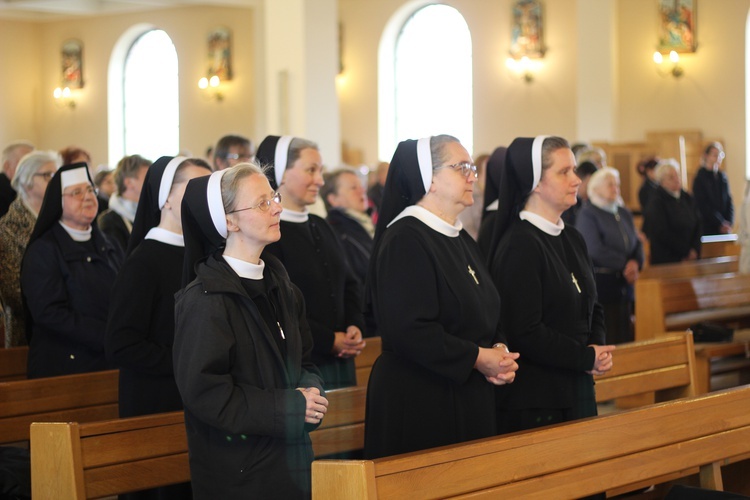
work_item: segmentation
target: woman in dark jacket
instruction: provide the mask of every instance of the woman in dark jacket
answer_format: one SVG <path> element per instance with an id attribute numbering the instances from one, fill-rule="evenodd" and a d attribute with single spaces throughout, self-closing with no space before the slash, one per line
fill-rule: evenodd
<path id="1" fill-rule="evenodd" d="M 27 335 L 29 342 L 28 377 L 35 378 L 111 369 L 104 352 L 104 337 L 111 288 L 122 260 L 122 254 L 107 240 L 94 223 L 98 206 L 95 189 L 85 163 L 65 165 L 56 172 L 47 188 L 42 206 L 23 259 L 21 271 L 21 286 L 27 311 Z"/>
<path id="2" fill-rule="evenodd" d="M 310 470 L 313 454 L 308 432 L 319 425 L 327 410 L 327 401 L 322 393 L 322 380 L 310 357 L 312 342 L 305 316 L 304 302 L 299 291 L 290 281 L 282 265 L 272 255 L 259 259 L 265 245 L 280 238 L 279 217 L 281 210 L 278 194 L 273 191 L 262 171 L 253 164 L 241 164 L 189 182 L 183 202 L 183 227 L 186 246 L 185 281 L 190 283 L 176 295 L 174 360 L 176 381 L 184 403 L 193 493 L 195 499 L 308 498 L 311 490 Z M 193 259 L 208 251 L 197 262 Z"/>
<path id="3" fill-rule="evenodd" d="M 632 341 L 631 315 L 633 314 L 634 294 L 634 284 L 643 265 L 643 249 L 634 225 L 633 217 L 629 210 L 619 204 L 620 196 L 620 180 L 618 171 L 610 167 L 604 167 L 592 175 L 588 184 L 588 201 L 583 205 L 576 218 L 576 226 L 586 242 L 593 264 L 599 303 L 603 305 L 606 328 L 607 343 L 614 344 Z"/>
<path id="4" fill-rule="evenodd" d="M 655 172 L 656 179 L 659 184 L 657 191 L 649 203 L 644 213 L 644 222 L 643 229 L 650 242 L 650 264 L 673 263 L 690 260 L 694 260 L 700 257 L 701 237 L 701 223 L 699 214 L 692 197 L 682 189 L 682 185 L 679 174 L 679 167 L 674 159 L 661 160 Z"/>

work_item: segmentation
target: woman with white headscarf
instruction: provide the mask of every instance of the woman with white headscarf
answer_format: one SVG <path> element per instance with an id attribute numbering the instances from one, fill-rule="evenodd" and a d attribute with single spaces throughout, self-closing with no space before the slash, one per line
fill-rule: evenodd
<path id="1" fill-rule="evenodd" d="M 518 378 L 505 391 L 498 426 L 500 432 L 512 432 L 596 415 L 593 375 L 608 371 L 612 365 L 611 352 L 615 346 L 605 345 L 605 330 L 602 309 L 598 303 L 596 286 L 586 245 L 579 232 L 562 221 L 561 214 L 576 203 L 577 190 L 581 182 L 575 171 L 575 158 L 566 140 L 558 137 L 539 136 L 535 138 L 516 138 L 508 148 L 501 186 L 495 240 L 491 254 L 490 269 L 501 298 L 501 320 L 511 349 L 520 352 Z"/>
<path id="2" fill-rule="evenodd" d="M 104 353 L 104 337 L 111 289 L 122 260 L 122 253 L 110 243 L 99 230 L 95 223 L 98 207 L 96 192 L 85 162 L 62 166 L 52 178 L 46 190 L 43 203 L 22 262 L 21 275 L 21 288 L 28 313 L 26 329 L 29 342 L 28 377 L 34 378 L 103 370 L 111 368 Z"/>
<path id="3" fill-rule="evenodd" d="M 391 162 L 378 221 L 368 283 L 368 292 L 382 339 L 383 352 L 374 365 L 368 385 L 365 437 L 365 457 L 377 458 L 495 435 L 494 386 L 512 382 L 515 375 L 517 354 L 508 353 L 500 330 L 499 299 L 476 243 L 463 229 L 457 215 L 473 202 L 473 185 L 476 181 L 476 169 L 468 152 L 455 137 L 443 135 L 417 140 L 407 140 L 399 144 Z"/>

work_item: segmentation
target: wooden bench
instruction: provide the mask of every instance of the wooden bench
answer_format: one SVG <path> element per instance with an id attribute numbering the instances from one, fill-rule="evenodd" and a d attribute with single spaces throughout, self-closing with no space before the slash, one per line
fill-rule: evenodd
<path id="1" fill-rule="evenodd" d="M 0 348 L 0 382 L 27 379 L 27 369 L 28 347 L 23 345 L 22 347 Z"/>
<path id="2" fill-rule="evenodd" d="M 722 235 L 717 235 L 701 236 L 701 258 L 708 258 L 735 255 L 739 255 L 741 248 L 737 242 L 738 238 L 738 234 L 726 234 Z"/>
<path id="3" fill-rule="evenodd" d="M 742 385 L 750 383 L 750 330 L 745 329 L 735 331 L 732 342 L 716 343 L 697 343 L 695 349 L 696 394 L 710 392 L 713 388 L 712 380 L 718 379 L 722 376 L 728 377 L 730 373 L 736 377 L 729 385 Z"/>
<path id="4" fill-rule="evenodd" d="M 604 491 L 654 484 L 665 477 L 680 477 L 700 471 L 702 487 L 722 490 L 721 464 L 750 454 L 750 387 L 743 387 L 549 427 L 375 460 L 316 460 L 312 467 L 313 499 L 440 498 L 576 498 Z"/>
<path id="5" fill-rule="evenodd" d="M 382 344 L 381 337 L 371 337 L 366 339 L 366 345 L 360 355 L 355 358 L 355 364 L 357 384 L 359 386 L 366 386 L 374 363 L 381 353 L 382 349 Z"/>
<path id="6" fill-rule="evenodd" d="M 640 274 L 638 279 L 662 279 L 685 278 L 718 274 L 735 273 L 739 272 L 739 260 L 738 256 L 725 256 L 667 264 L 657 264 L 644 268 Z"/>
<path id="7" fill-rule="evenodd" d="M 116 418 L 118 414 L 118 370 L 107 371 L 55 377 L 5 382 L 0 383 L 0 443 L 6 444 L 29 440 L 29 428 L 32 422 L 50 422 L 69 421 L 88 422 Z"/>

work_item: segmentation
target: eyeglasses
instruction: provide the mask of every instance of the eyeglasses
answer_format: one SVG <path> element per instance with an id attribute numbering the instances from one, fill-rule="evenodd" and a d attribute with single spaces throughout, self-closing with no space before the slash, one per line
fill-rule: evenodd
<path id="1" fill-rule="evenodd" d="M 45 180 L 49 182 L 53 176 L 54 176 L 55 172 L 45 172 L 41 173 L 34 173 L 33 176 L 36 176 L 41 177 Z"/>
<path id="2" fill-rule="evenodd" d="M 252 157 L 252 155 L 248 154 L 228 153 L 225 157 L 226 159 L 231 160 L 238 160 L 249 161 Z"/>
<path id="3" fill-rule="evenodd" d="M 95 196 L 98 194 L 98 189 L 91 186 L 84 188 L 78 188 L 68 193 L 61 193 L 65 196 L 70 196 L 80 201 L 84 199 L 86 195 L 91 194 Z"/>
<path id="4" fill-rule="evenodd" d="M 460 162 L 455 164 L 447 165 L 437 168 L 450 168 L 456 171 L 461 173 L 465 177 L 469 177 L 472 172 L 475 178 L 478 178 L 477 168 L 476 165 L 468 162 Z"/>
<path id="5" fill-rule="evenodd" d="M 227 213 L 227 215 L 237 212 L 254 209 L 258 209 L 263 212 L 266 212 L 270 209 L 272 201 L 280 205 L 282 197 L 280 193 L 276 192 L 271 199 L 261 201 L 257 205 L 240 209 L 233 210 Z"/>

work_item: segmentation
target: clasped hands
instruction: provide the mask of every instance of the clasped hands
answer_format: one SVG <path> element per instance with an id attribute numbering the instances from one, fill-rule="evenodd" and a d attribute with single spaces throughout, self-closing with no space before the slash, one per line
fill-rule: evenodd
<path id="1" fill-rule="evenodd" d="M 593 375 L 602 375 L 611 369 L 613 365 L 612 352 L 617 347 L 614 345 L 605 345 L 601 346 L 597 345 L 591 345 L 588 347 L 593 347 L 595 351 L 595 359 L 594 366 L 591 371 L 586 372 Z"/>
<path id="2" fill-rule="evenodd" d="M 479 352 L 475 363 L 474 368 L 484 375 L 486 380 L 495 385 L 501 385 L 513 383 L 518 366 L 515 360 L 519 358 L 519 353 L 515 352 L 511 353 L 504 344 L 497 344 L 492 348 L 485 348 L 479 347 Z"/>
<path id="3" fill-rule="evenodd" d="M 315 387 L 309 387 L 305 388 L 295 388 L 303 394 L 306 400 L 305 422 L 311 424 L 316 424 L 320 423 L 326 412 L 328 407 L 328 400 L 320 394 L 320 390 Z"/>
<path id="4" fill-rule="evenodd" d="M 356 326 L 350 325 L 345 332 L 335 332 L 335 337 L 332 350 L 333 354 L 340 358 L 349 358 L 358 356 L 366 344 L 362 336 L 361 330 Z"/>

